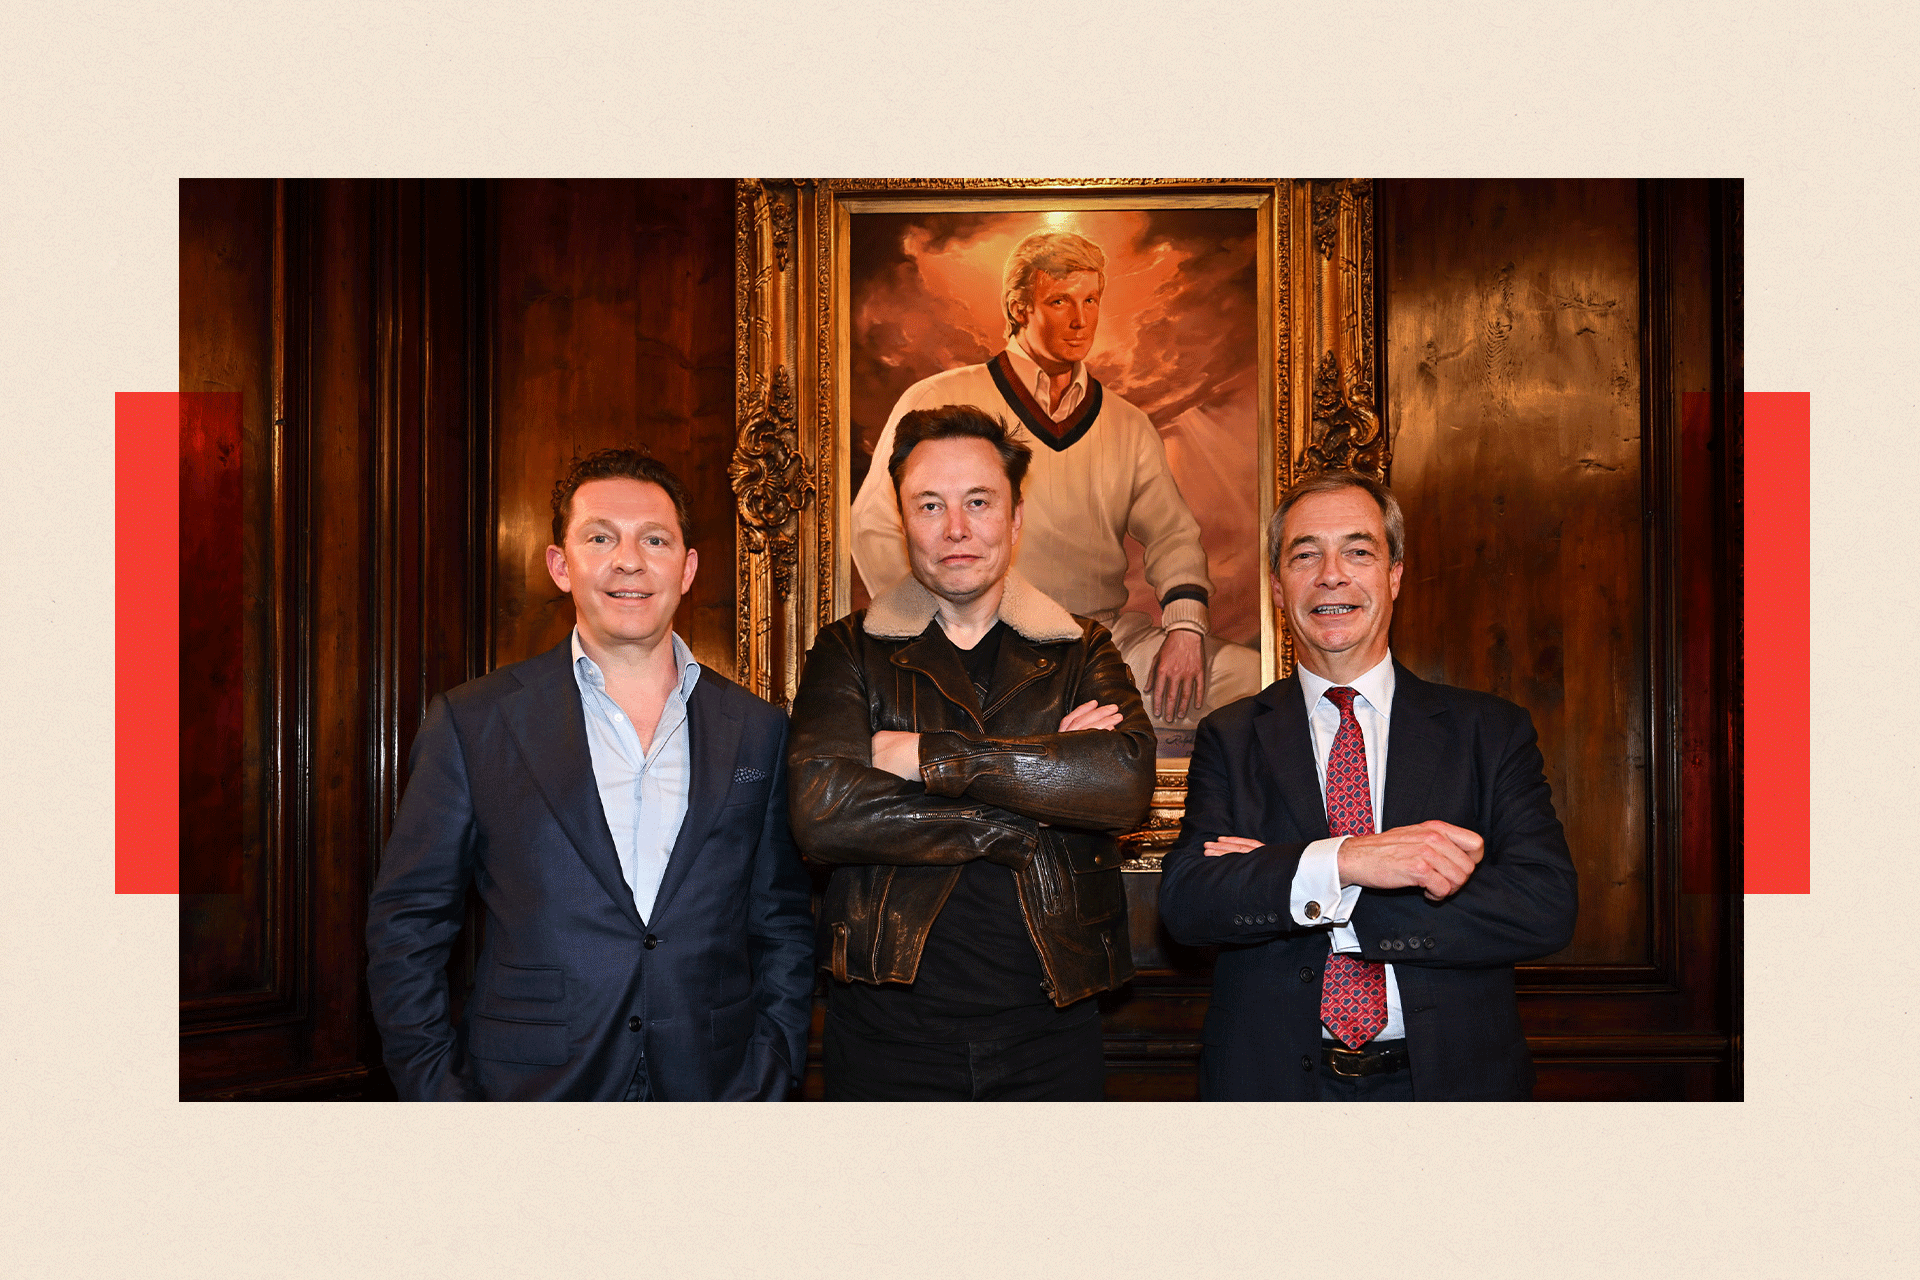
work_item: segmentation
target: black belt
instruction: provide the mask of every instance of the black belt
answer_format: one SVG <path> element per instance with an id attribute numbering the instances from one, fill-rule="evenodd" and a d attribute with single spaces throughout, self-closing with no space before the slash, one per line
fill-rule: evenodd
<path id="1" fill-rule="evenodd" d="M 1372 1042 L 1358 1050 L 1348 1050 L 1336 1042 L 1323 1043 L 1322 1062 L 1336 1075 L 1344 1077 L 1361 1077 L 1392 1072 L 1408 1068 L 1409 1062 L 1405 1039 L 1385 1042 Z"/>

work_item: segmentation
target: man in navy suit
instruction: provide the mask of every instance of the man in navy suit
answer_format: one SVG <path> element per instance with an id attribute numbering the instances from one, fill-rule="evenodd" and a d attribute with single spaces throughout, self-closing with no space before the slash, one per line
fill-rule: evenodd
<path id="1" fill-rule="evenodd" d="M 1209 1099 L 1336 1100 L 1525 1099 L 1535 1078 L 1517 1013 L 1513 965 L 1566 947 L 1576 919 L 1576 879 L 1528 713 L 1497 697 L 1426 682 L 1392 661 L 1387 634 L 1403 571 L 1404 520 L 1392 492 L 1370 479 L 1336 471 L 1303 479 L 1278 504 L 1267 535 L 1273 594 L 1295 642 L 1296 674 L 1209 716 L 1197 731 L 1181 835 L 1164 860 L 1159 909 L 1168 930 L 1183 942 L 1221 947 L 1203 1036 L 1202 1096 Z"/>
<path id="2" fill-rule="evenodd" d="M 411 774 L 374 888 L 368 918 L 369 986 L 390 1072 L 402 1099 L 679 1100 L 786 1099 L 803 1066 L 814 966 L 807 877 L 788 834 L 783 714 L 693 659 L 671 622 L 697 568 L 682 487 L 664 467 L 633 450 L 605 450 L 576 461 L 554 492 L 554 544 L 546 548 L 548 572 L 575 604 L 577 627 L 561 645 L 434 698 L 413 748 Z M 450 1021 L 446 966 L 470 885 L 486 907 L 484 943 L 462 1021 Z"/>

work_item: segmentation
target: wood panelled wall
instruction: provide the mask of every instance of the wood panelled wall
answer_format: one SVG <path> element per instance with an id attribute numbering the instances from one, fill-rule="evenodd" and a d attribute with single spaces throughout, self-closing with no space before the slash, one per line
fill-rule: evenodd
<path id="1" fill-rule="evenodd" d="M 182 1096 L 195 1097 L 349 1097 L 380 1089 L 377 1040 L 365 1015 L 361 932 L 373 864 L 404 782 L 404 759 L 429 697 L 484 671 L 490 457 L 489 189 L 469 182 L 182 182 L 181 187 L 181 390 L 239 393 L 243 567 L 237 600 L 225 594 L 231 579 L 182 564 L 182 619 L 234 617 L 245 637 L 245 716 L 234 728 L 244 769 L 237 838 L 194 797 L 215 788 L 226 755 L 182 755 L 182 865 L 227 867 L 215 892 L 181 894 Z M 207 690 L 233 678 L 224 649 L 182 644 L 183 748 Z M 197 502 L 183 482 L 182 530 L 211 527 L 227 542 L 237 536 L 222 507 Z"/>
<path id="2" fill-rule="evenodd" d="M 1530 708 L 1580 878 L 1580 918 L 1572 945 L 1521 971 L 1522 1009 L 1545 1097 L 1728 1097 L 1737 1094 L 1738 879 L 1726 800 L 1738 765 L 1733 620 L 1738 614 L 1737 469 L 1739 358 L 1737 182 L 1482 181 L 1380 183 L 1387 420 L 1394 444 L 1391 480 L 1408 513 L 1408 567 L 1393 626 L 1395 656 L 1424 677 L 1494 692 Z"/>
<path id="3" fill-rule="evenodd" d="M 551 490 L 572 458 L 605 447 L 639 447 L 664 461 L 686 485 L 700 567 L 674 623 L 699 660 L 729 674 L 734 669 L 734 514 L 727 468 L 734 444 L 732 184 L 712 181 L 498 183 L 501 251 L 497 266 L 498 506 L 493 653 L 496 666 L 530 657 L 564 639 L 573 624 L 571 602 L 556 589 L 544 566 L 544 549 L 551 541 Z"/>
<path id="4" fill-rule="evenodd" d="M 390 1097 L 364 1000 L 363 908 L 424 704 L 436 692 L 560 641 L 572 616 L 542 568 L 552 482 L 575 453 L 636 443 L 674 467 L 690 488 L 702 567 L 676 624 L 703 662 L 730 671 L 735 650 L 734 527 L 726 467 L 733 446 L 733 190 L 730 181 L 194 182 L 181 185 L 181 389 L 235 394 L 238 414 L 208 414 L 183 427 L 182 1097 Z M 1544 1097 L 1738 1097 L 1737 550 L 1739 336 L 1738 183 L 1378 183 L 1382 386 L 1412 547 L 1395 653 L 1425 675 L 1502 692 L 1533 708 L 1582 874 L 1583 926 L 1570 951 L 1522 975 Z M 1112 1096 L 1190 1098 L 1206 978 L 1203 955 L 1182 953 L 1183 974 L 1107 1001 Z M 1150 903 L 1135 903 L 1135 928 L 1156 930 Z"/>

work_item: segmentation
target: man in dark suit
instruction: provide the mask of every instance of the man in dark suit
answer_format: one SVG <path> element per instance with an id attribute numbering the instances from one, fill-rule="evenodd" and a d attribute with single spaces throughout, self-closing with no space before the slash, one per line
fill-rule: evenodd
<path id="1" fill-rule="evenodd" d="M 806 875 L 788 834 L 783 714 L 694 660 L 671 623 L 697 568 L 682 487 L 661 465 L 631 450 L 605 450 L 576 461 L 554 492 L 554 538 L 546 562 L 557 585 L 572 596 L 578 625 L 564 643 L 434 698 L 413 748 L 411 776 L 380 869 L 368 916 L 369 987 L 389 1069 L 402 1099 L 681 1100 L 786 1098 L 803 1066 L 814 960 Z M 471 885 L 486 907 L 485 941 L 462 1021 L 451 1023 L 445 967 Z"/>
<path id="2" fill-rule="evenodd" d="M 1387 633 L 1402 578 L 1404 521 L 1391 491 L 1369 479 L 1336 471 L 1296 483 L 1273 514 L 1267 541 L 1274 597 L 1295 640 L 1296 674 L 1209 716 L 1196 734 L 1181 835 L 1164 860 L 1159 909 L 1170 932 L 1184 943 L 1221 947 L 1203 1039 L 1202 1096 L 1209 1099 L 1334 1100 L 1525 1099 L 1534 1075 L 1517 1014 L 1513 966 L 1567 946 L 1577 912 L 1575 877 L 1528 713 L 1500 698 L 1423 681 L 1391 660 Z"/>

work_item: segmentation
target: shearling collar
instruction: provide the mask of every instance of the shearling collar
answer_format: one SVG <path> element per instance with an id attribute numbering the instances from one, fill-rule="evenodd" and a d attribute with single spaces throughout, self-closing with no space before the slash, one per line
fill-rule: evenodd
<path id="1" fill-rule="evenodd" d="M 1015 572 L 1008 572 L 999 609 L 999 618 L 1026 640 L 1039 643 L 1078 640 L 1083 634 L 1080 624 L 1064 608 Z M 910 575 L 875 599 L 864 615 L 863 628 L 870 636 L 887 639 L 912 639 L 922 634 L 937 611 L 937 598 Z"/>

